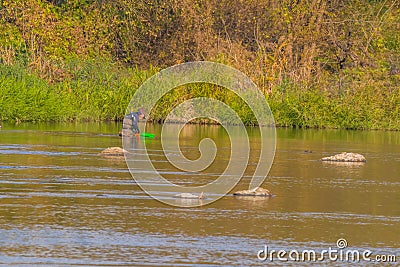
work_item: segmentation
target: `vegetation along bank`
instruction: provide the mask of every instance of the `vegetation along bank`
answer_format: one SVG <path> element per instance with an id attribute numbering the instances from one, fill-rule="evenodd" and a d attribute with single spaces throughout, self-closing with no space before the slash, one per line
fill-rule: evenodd
<path id="1" fill-rule="evenodd" d="M 263 92 L 274 114 L 276 123 L 281 126 L 359 129 L 400 129 L 400 3 L 396 1 L 338 1 L 306 0 L 302 1 L 276 0 L 246 1 L 211 0 L 207 1 L 192 0 L 168 1 L 130 0 L 100 1 L 90 0 L 18 0 L 14 1 L 0 0 L 0 121 L 66 121 L 121 120 L 130 99 L 140 84 L 153 74 L 165 67 L 189 61 L 206 60 L 224 63 L 240 70 L 253 79 Z M 222 100 L 233 107 L 247 124 L 254 124 L 254 119 L 246 106 L 227 90 L 210 85 L 195 84 L 184 88 L 178 88 L 164 98 L 152 115 L 153 120 L 162 121 L 168 110 L 190 97 L 209 96 Z"/>

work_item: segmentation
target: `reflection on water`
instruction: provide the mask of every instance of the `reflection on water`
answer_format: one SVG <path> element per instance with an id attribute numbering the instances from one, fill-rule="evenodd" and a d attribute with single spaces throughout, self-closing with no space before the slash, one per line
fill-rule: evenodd
<path id="1" fill-rule="evenodd" d="M 374 253 L 397 254 L 399 262 L 398 245 L 400 231 L 400 132 L 367 132 L 351 131 L 278 129 L 276 156 L 269 177 L 263 185 L 277 195 L 273 198 L 259 199 L 227 196 L 216 202 L 203 207 L 187 209 L 168 206 L 152 199 L 137 186 L 131 177 L 124 161 L 110 160 L 97 156 L 106 147 L 121 146 L 121 139 L 116 135 L 121 124 L 94 124 L 23 124 L 18 126 L 4 125 L 0 132 L 0 263 L 19 265 L 33 264 L 46 265 L 161 265 L 199 265 L 204 266 L 227 265 L 267 265 L 257 259 L 257 252 L 267 245 L 272 249 L 314 249 L 318 251 L 336 246 L 336 239 L 346 238 L 350 248 L 370 249 Z M 227 165 L 230 143 L 221 127 L 187 126 L 181 136 L 181 147 L 185 156 L 192 159 L 199 156 L 198 144 L 202 137 L 212 137 L 216 143 L 218 150 L 216 162 L 202 173 L 185 173 L 168 165 L 162 151 L 159 139 L 139 141 L 139 149 L 145 142 L 156 165 L 165 177 L 186 185 L 202 184 L 215 179 Z M 320 158 L 344 151 L 366 155 L 367 163 L 355 165 L 321 163 Z M 259 141 L 256 129 L 249 129 L 252 152 L 244 177 L 235 190 L 245 189 L 255 168 Z M 160 126 L 154 126 L 150 131 L 159 132 Z M 329 263 L 346 266 L 344 262 Z M 173 156 L 176 151 L 167 151 Z"/>

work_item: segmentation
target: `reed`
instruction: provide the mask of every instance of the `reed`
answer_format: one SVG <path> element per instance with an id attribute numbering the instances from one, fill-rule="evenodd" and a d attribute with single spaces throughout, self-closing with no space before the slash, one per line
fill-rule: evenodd
<path id="1" fill-rule="evenodd" d="M 0 64 L 0 114 L 0 121 L 85 121 L 118 120 L 122 119 L 129 102 L 138 86 L 155 70 L 143 71 L 128 68 L 122 69 L 115 66 L 110 63 L 89 61 L 91 62 L 82 62 L 72 71 L 73 77 L 54 84 L 50 84 L 36 75 L 31 73 L 28 68 L 20 65 L 6 66 Z"/>
<path id="2" fill-rule="evenodd" d="M 274 115 L 277 125 L 287 127 L 358 129 L 377 129 L 400 130 L 400 88 L 395 84 L 389 84 L 384 78 L 375 80 L 367 79 L 368 72 L 357 82 L 351 82 L 339 90 L 330 83 L 328 88 L 317 86 L 305 88 L 292 83 L 284 84 L 278 87 L 270 94 L 266 98 Z"/>
<path id="3" fill-rule="evenodd" d="M 70 78 L 57 83 L 50 83 L 34 74 L 26 67 L 21 64 L 17 64 L 10 66 L 0 65 L 0 121 L 89 121 L 122 120 L 129 102 L 136 90 L 145 80 L 158 71 L 155 67 L 148 70 L 140 70 L 136 68 L 125 68 L 103 60 L 73 61 L 68 62 Z M 276 124 L 283 127 L 340 128 L 345 129 L 381 129 L 400 130 L 400 89 L 395 78 L 391 81 L 377 75 L 373 80 L 367 78 L 373 74 L 364 72 L 361 74 L 355 71 L 348 74 L 348 84 L 339 88 L 334 84 L 327 82 L 307 86 L 286 80 L 272 88 L 272 92 L 265 94 L 274 116 Z M 222 101 L 236 111 L 246 125 L 256 125 L 255 117 L 247 105 L 237 96 L 228 90 L 214 85 L 198 83 L 176 88 L 162 98 L 157 104 L 151 115 L 151 119 L 155 122 L 162 122 L 170 111 L 177 105 L 188 99 L 201 96 L 214 98 Z M 211 123 L 211 120 L 201 119 L 197 123 Z"/>

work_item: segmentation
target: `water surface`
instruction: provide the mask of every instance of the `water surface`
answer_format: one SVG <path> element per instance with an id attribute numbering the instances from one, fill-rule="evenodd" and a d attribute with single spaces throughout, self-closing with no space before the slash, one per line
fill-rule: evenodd
<path id="1" fill-rule="evenodd" d="M 32 265 L 181 266 L 260 266 L 270 264 L 257 259 L 257 252 L 267 246 L 271 249 L 314 249 L 318 251 L 335 247 L 338 238 L 345 238 L 350 249 L 370 250 L 375 254 L 396 255 L 399 263 L 400 217 L 400 132 L 278 129 L 276 156 L 268 178 L 263 185 L 277 195 L 269 199 L 246 199 L 227 196 L 209 205 L 188 209 L 169 206 L 152 199 L 136 185 L 123 160 L 101 158 L 98 154 L 104 148 L 121 145 L 121 140 L 117 135 L 120 124 L 93 123 L 89 124 L 36 124 L 4 125 L 0 132 L 0 263 L 11 265 Z M 229 159 L 229 140 L 221 127 L 189 126 L 182 135 L 181 146 L 187 158 L 198 158 L 198 142 L 204 137 L 212 137 L 219 148 L 217 159 L 204 173 L 184 173 L 168 165 L 162 151 L 159 139 L 143 141 L 164 176 L 184 185 L 204 184 L 217 177 Z M 344 151 L 362 153 L 367 159 L 367 163 L 359 165 L 340 165 L 321 162 L 320 158 Z M 235 189 L 245 189 L 256 163 L 259 136 L 249 129 L 253 151 L 245 176 Z M 326 261 L 322 265 L 347 266 L 349 263 Z M 157 134 L 161 127 L 155 125 L 152 130 Z M 274 265 L 284 265 L 284 262 L 274 261 Z"/>

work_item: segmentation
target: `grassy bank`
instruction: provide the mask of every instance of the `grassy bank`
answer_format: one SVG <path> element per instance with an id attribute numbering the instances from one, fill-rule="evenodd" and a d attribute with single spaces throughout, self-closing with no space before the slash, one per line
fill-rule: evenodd
<path id="1" fill-rule="evenodd" d="M 123 0 L 107 1 L 21 0 L 11 1 L 0 1 L 0 121 L 96 121 L 121 119 L 134 92 L 143 81 L 159 69 L 185 62 L 204 60 L 223 63 L 236 68 L 251 78 L 260 88 L 271 106 L 277 124 L 281 126 L 359 129 L 400 129 L 399 109 L 400 103 L 400 1 L 325 1 L 315 0 L 293 1 L 231 1 L 211 0 L 206 2 L 189 0 L 175 1 Z M 152 118 L 161 122 L 171 108 L 189 97 L 209 96 L 222 100 L 237 111 L 246 124 L 254 124 L 254 118 L 248 108 L 230 93 L 214 86 L 194 85 L 187 88 L 178 88 L 161 100 Z"/>
<path id="2" fill-rule="evenodd" d="M 0 64 L 0 121 L 76 121 L 121 120 L 127 106 L 136 89 L 153 71 L 141 71 L 137 69 L 121 69 L 108 62 L 96 61 L 87 61 L 85 62 L 70 62 L 70 67 L 74 73 L 74 78 L 51 84 L 30 72 L 28 68 L 20 65 L 6 66 Z"/>
<path id="3" fill-rule="evenodd" d="M 28 68 L 21 65 L 5 66 L 0 64 L 0 121 L 86 121 L 121 120 L 128 104 L 136 89 L 149 77 L 158 70 L 152 69 L 145 71 L 120 67 L 109 62 L 99 60 L 93 61 L 68 62 L 69 68 L 73 78 L 54 83 L 49 83 L 45 80 L 30 72 Z M 266 93 L 266 98 L 273 112 L 277 126 L 295 127 L 362 129 L 383 129 L 400 130 L 400 89 L 397 76 L 385 80 L 384 72 L 378 73 L 359 72 L 355 70 L 347 73 L 348 84 L 340 85 L 328 81 L 334 77 L 326 77 L 313 86 L 308 86 L 297 83 L 286 81 L 274 87 L 271 92 Z M 187 87 L 178 88 L 163 98 L 151 118 L 155 121 L 162 121 L 171 109 L 178 104 L 189 98 L 203 96 L 212 97 L 223 101 L 234 109 L 241 117 L 246 124 L 250 125 L 254 123 L 254 118 L 248 108 L 233 94 L 224 89 L 209 85 L 198 84 Z M 374 74 L 376 79 L 370 79 Z"/>
<path id="4" fill-rule="evenodd" d="M 325 81 L 310 87 L 305 88 L 300 85 L 287 84 L 283 84 L 277 87 L 272 93 L 266 97 L 274 114 L 275 119 L 278 125 L 285 126 L 320 128 L 363 129 L 377 129 L 400 130 L 400 96 L 399 77 L 388 77 L 385 72 L 373 69 L 367 70 L 362 72 L 356 69 L 346 72 L 347 84 L 339 84 L 336 82 L 329 82 L 330 80 L 337 81 L 334 77 L 325 77 Z"/>

